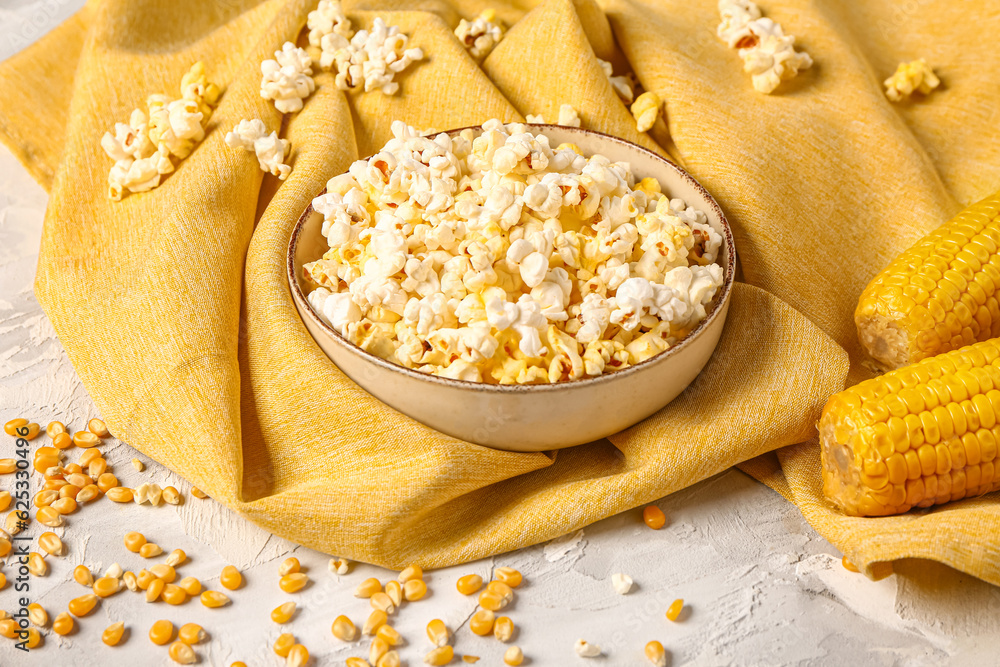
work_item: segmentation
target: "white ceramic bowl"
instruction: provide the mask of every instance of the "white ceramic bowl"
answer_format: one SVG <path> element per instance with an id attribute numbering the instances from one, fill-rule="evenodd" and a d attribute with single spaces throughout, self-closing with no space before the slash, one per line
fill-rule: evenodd
<path id="1" fill-rule="evenodd" d="M 718 343 L 728 311 L 736 263 L 732 232 L 718 204 L 688 173 L 650 151 L 616 137 L 576 128 L 543 125 L 535 127 L 548 136 L 553 147 L 566 141 L 578 145 L 585 155 L 599 153 L 613 160 L 630 162 L 637 178 L 655 176 L 668 193 L 705 212 L 712 227 L 722 235 L 723 243 L 718 262 L 724 269 L 724 283 L 707 318 L 676 346 L 634 366 L 596 377 L 542 385 L 493 385 L 438 377 L 388 362 L 350 343 L 321 319 L 308 303 L 302 283 L 303 264 L 320 258 L 329 247 L 321 232 L 322 216 L 308 207 L 291 233 L 287 258 L 288 279 L 292 297 L 305 326 L 328 357 L 358 385 L 389 406 L 441 432 L 480 445 L 515 451 L 540 451 L 566 447 L 597 440 L 627 428 L 658 411 L 683 391 L 704 367 Z"/>

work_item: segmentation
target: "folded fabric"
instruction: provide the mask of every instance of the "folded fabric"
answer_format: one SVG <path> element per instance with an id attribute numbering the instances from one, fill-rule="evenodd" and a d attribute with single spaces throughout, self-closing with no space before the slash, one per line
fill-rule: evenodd
<path id="1" fill-rule="evenodd" d="M 716 9 L 673 0 L 610 0 L 602 9 L 591 0 L 546 0 L 534 7 L 521 3 L 370 2 L 345 5 L 354 24 L 369 27 L 376 15 L 401 28 L 429 57 L 400 76 L 400 94 L 342 93 L 325 72 L 301 112 L 283 118 L 259 93 L 261 61 L 301 32 L 313 0 L 221 3 L 107 0 L 95 2 L 43 40 L 0 66 L 0 137 L 50 192 L 35 290 L 76 368 L 115 435 L 180 473 L 218 500 L 279 535 L 313 548 L 390 567 L 447 565 L 538 543 L 677 490 L 763 453 L 810 440 L 827 396 L 867 375 L 850 314 L 863 284 L 897 252 L 969 200 L 996 189 L 1000 176 L 996 142 L 981 142 L 993 129 L 970 101 L 1000 94 L 986 82 L 998 56 L 988 46 L 989 22 L 945 22 L 895 9 L 890 0 L 865 4 L 824 2 L 797 11 L 766 6 L 818 63 L 770 97 L 754 92 L 736 54 L 714 36 Z M 659 414 L 607 440 L 548 454 L 518 454 L 491 450 L 443 436 L 385 407 L 352 383 L 320 351 L 299 321 L 285 284 L 283 256 L 292 224 L 328 179 L 385 142 L 391 120 L 442 129 L 554 112 L 565 102 L 577 108 L 584 127 L 617 135 L 678 159 L 717 197 L 733 223 L 746 284 L 737 284 L 724 337 L 709 364 L 691 387 Z M 100 136 L 154 93 L 172 91 L 190 65 L 200 59 L 225 90 L 203 140 L 158 189 L 111 202 L 106 195 L 109 160 L 100 148 Z M 782 454 L 785 470 L 769 468 L 771 484 L 786 487 L 814 525 L 862 567 L 907 551 L 878 551 L 875 530 L 838 529 L 807 474 L 819 475 L 815 445 L 802 445 Z M 242 118 L 258 118 L 291 142 L 293 171 L 284 182 L 263 177 L 252 156 L 226 147 L 223 136 Z M 632 67 L 645 88 L 666 99 L 670 133 L 639 134 L 596 58 Z M 925 103 L 894 108 L 884 100 L 878 79 L 905 56 L 924 56 L 944 74 L 945 88 Z M 473 17 L 490 4 L 512 28 L 480 67 L 451 32 L 461 17 Z M 922 553 L 989 580 L 998 580 L 995 531 L 952 553 L 926 546 Z M 952 515 L 981 510 L 997 520 L 995 498 L 951 506 Z M 925 539 L 900 518 L 898 544 Z M 889 36 L 878 33 L 881 18 L 890 17 Z M 958 523 L 941 520 L 939 531 L 957 530 Z"/>

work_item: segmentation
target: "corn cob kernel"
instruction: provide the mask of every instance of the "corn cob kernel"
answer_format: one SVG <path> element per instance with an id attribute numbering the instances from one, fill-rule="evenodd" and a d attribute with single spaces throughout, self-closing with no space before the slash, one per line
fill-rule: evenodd
<path id="1" fill-rule="evenodd" d="M 477 592 L 482 587 L 483 581 L 482 577 L 477 574 L 469 574 L 461 577 L 457 580 L 456 585 L 458 592 L 464 595 L 471 595 Z"/>
<path id="2" fill-rule="evenodd" d="M 502 582 L 509 586 L 511 588 L 517 588 L 522 582 L 523 578 L 521 572 L 513 568 L 507 567 L 498 567 L 494 572 L 494 576 L 495 580 Z"/>
<path id="3" fill-rule="evenodd" d="M 162 579 L 154 578 L 150 583 L 148 587 L 145 591 L 145 599 L 147 603 L 152 603 L 159 599 L 167 584 Z"/>
<path id="4" fill-rule="evenodd" d="M 860 383 L 829 398 L 819 422 L 824 493 L 845 515 L 876 516 L 903 513 L 914 507 L 927 507 L 1000 489 L 1000 468 L 996 464 L 1000 428 L 996 425 L 1000 407 L 1000 341 L 991 340 L 933 357 Z"/>
<path id="5" fill-rule="evenodd" d="M 515 630 L 515 626 L 513 622 L 509 617 L 502 616 L 495 619 L 493 630 L 493 634 L 499 641 L 504 642 L 510 641 L 513 636 Z"/>
<path id="6" fill-rule="evenodd" d="M 469 624 L 470 630 L 475 634 L 481 636 L 488 636 L 492 631 L 495 620 L 495 616 L 492 610 L 484 609 L 480 609 L 474 613 L 470 619 Z"/>
<path id="7" fill-rule="evenodd" d="M 286 658 L 286 667 L 303 667 L 309 662 L 309 653 L 305 646 L 301 644 L 296 644 L 291 647 Z"/>
<path id="8" fill-rule="evenodd" d="M 367 635 L 375 635 L 379 627 L 387 622 L 387 613 L 381 610 L 374 610 L 367 619 L 363 627 L 363 633 Z"/>
<path id="9" fill-rule="evenodd" d="M 207 640 L 207 634 L 200 625 L 193 623 L 187 623 L 181 627 L 178 633 L 178 639 L 188 645 L 197 645 Z"/>
<path id="10" fill-rule="evenodd" d="M 448 643 L 450 639 L 450 633 L 447 627 L 443 621 L 439 619 L 434 619 L 428 623 L 426 630 L 427 635 L 432 644 L 438 647 L 442 647 Z"/>
<path id="11" fill-rule="evenodd" d="M 296 572 L 283 576 L 279 581 L 279 588 L 286 593 L 294 593 L 299 591 L 305 587 L 309 581 L 308 576 L 300 572 Z"/>
<path id="12" fill-rule="evenodd" d="M 1000 249 L 1000 192 L 970 206 L 902 253 L 871 281 L 860 297 L 854 316 L 861 343 L 877 364 L 886 369 L 898 368 L 941 353 L 1000 336 L 1000 308 L 996 292 L 1000 284 L 1000 274 L 994 265 Z"/>
<path id="13" fill-rule="evenodd" d="M 294 636 L 290 633 L 282 633 L 276 640 L 272 647 L 275 654 L 283 658 L 287 657 L 291 649 L 296 643 Z"/>
<path id="14" fill-rule="evenodd" d="M 505 664 L 513 667 L 517 667 L 523 663 L 524 658 L 522 650 L 516 646 L 510 646 L 505 652 L 503 658 Z"/>
<path id="15" fill-rule="evenodd" d="M 425 655 L 423 662 L 428 665 L 435 666 L 440 666 L 449 664 L 454 659 L 454 649 L 449 645 L 446 645 L 435 648 Z"/>
<path id="16" fill-rule="evenodd" d="M 109 646 L 117 646 L 122 640 L 124 633 L 124 623 L 119 621 L 107 627 L 102 634 L 102 642 Z"/>
<path id="17" fill-rule="evenodd" d="M 348 642 L 352 641 L 356 638 L 357 630 L 354 624 L 347 616 L 339 615 L 334 621 L 331 628 L 332 634 L 338 639 L 342 641 Z"/>
<path id="18" fill-rule="evenodd" d="M 92 594 L 87 594 L 71 600 L 68 605 L 68 609 L 70 613 L 77 617 L 81 617 L 86 616 L 92 612 L 96 606 L 98 599 L 96 595 Z"/>
<path id="19" fill-rule="evenodd" d="M 671 621 L 677 621 L 683 609 L 684 605 L 683 599 L 675 599 L 670 605 L 667 610 L 666 615 L 667 619 Z"/>
<path id="20" fill-rule="evenodd" d="M 241 586 L 243 581 L 241 573 L 232 565 L 228 565 L 223 568 L 220 577 L 220 582 L 222 586 L 230 590 L 236 590 Z"/>
<path id="21" fill-rule="evenodd" d="M 177 641 L 170 645 L 168 652 L 169 657 L 176 663 L 184 665 L 188 665 L 196 663 L 198 658 L 194 650 L 188 645 L 180 641 Z"/>
<path id="22" fill-rule="evenodd" d="M 403 592 L 404 596 L 407 601 L 416 601 L 422 599 L 427 594 L 427 587 L 422 579 L 412 579 L 403 584 Z"/>
<path id="23" fill-rule="evenodd" d="M 63 612 L 58 614 L 53 621 L 52 628 L 55 633 L 61 636 L 65 636 L 71 633 L 75 628 L 75 622 L 72 616 L 69 613 Z"/>
<path id="24" fill-rule="evenodd" d="M 286 602 L 275 608 L 271 613 L 271 618 L 275 623 L 282 624 L 286 623 L 291 619 L 295 612 L 296 608 L 296 602 Z M 336 627 L 336 620 L 334 624 Z"/>
<path id="25" fill-rule="evenodd" d="M 227 604 L 231 601 L 227 596 L 219 592 L 208 590 L 201 594 L 200 598 L 203 605 L 210 608 L 217 608 Z"/>
<path id="26" fill-rule="evenodd" d="M 645 645 L 644 650 L 645 656 L 650 663 L 656 667 L 666 667 L 666 654 L 663 645 L 658 641 L 650 641 Z"/>
<path id="27" fill-rule="evenodd" d="M 45 627 L 49 621 L 49 617 L 47 611 L 38 603 L 33 603 L 28 605 L 27 609 L 29 621 L 35 625 L 41 627 Z"/>
<path id="28" fill-rule="evenodd" d="M 382 591 L 381 584 L 378 579 L 373 578 L 369 578 L 360 583 L 354 593 L 355 597 L 362 598 L 371 598 L 374 594 Z"/>

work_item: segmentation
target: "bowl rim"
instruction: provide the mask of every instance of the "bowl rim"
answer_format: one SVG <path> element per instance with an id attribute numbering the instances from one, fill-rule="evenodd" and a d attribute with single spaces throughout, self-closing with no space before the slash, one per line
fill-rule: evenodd
<path id="1" fill-rule="evenodd" d="M 310 199 L 310 203 L 292 228 L 286 254 L 286 275 L 293 300 L 302 303 L 308 316 L 338 344 L 365 360 L 387 370 L 422 381 L 491 394 L 556 391 L 562 389 L 582 387 L 615 381 L 681 354 L 719 317 L 731 295 L 734 281 L 737 257 L 731 226 L 723 211 L 713 196 L 688 172 L 668 159 L 651 150 L 616 136 L 593 130 L 547 123 L 520 123 L 532 127 L 557 129 L 590 134 L 644 153 L 672 170 L 705 198 L 721 222 L 729 254 L 724 270 L 723 284 L 712 311 L 687 336 L 674 346 L 638 363 L 610 373 L 546 384 L 516 384 L 504 385 L 442 377 L 413 369 L 388 361 L 361 348 L 345 338 L 317 314 L 301 289 L 295 267 L 295 253 L 299 237 L 306 222 L 314 211 L 311 200 L 326 193 L 326 188 Z M 454 135 L 466 130 L 482 130 L 481 124 L 436 132 L 433 136 L 444 134 Z"/>

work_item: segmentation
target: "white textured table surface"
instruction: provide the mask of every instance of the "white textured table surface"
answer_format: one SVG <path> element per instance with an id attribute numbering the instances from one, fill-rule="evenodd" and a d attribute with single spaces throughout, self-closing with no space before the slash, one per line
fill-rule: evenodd
<path id="1" fill-rule="evenodd" d="M 473 635 L 467 628 L 476 600 L 458 595 L 453 584 L 459 575 L 474 571 L 485 577 L 500 564 L 518 568 L 526 576 L 513 604 L 503 611 L 519 626 L 513 641 L 524 649 L 527 665 L 591 664 L 573 653 L 573 642 L 579 637 L 602 646 L 604 655 L 591 661 L 596 665 L 643 665 L 642 645 L 655 638 L 668 647 L 671 665 L 995 665 L 1000 622 L 1000 590 L 936 564 L 901 564 L 890 578 L 875 583 L 841 568 L 839 553 L 807 525 L 795 507 L 739 472 L 729 471 L 658 502 L 669 522 L 659 533 L 645 528 L 637 510 L 610 518 L 566 539 L 427 575 L 430 593 L 424 601 L 405 605 L 392 622 L 408 641 L 400 650 L 405 665 L 419 665 L 430 647 L 423 630 L 430 618 L 442 618 L 455 633 L 456 653 L 480 656 L 482 665 L 502 665 L 503 643 Z M 269 648 L 281 631 L 290 631 L 311 650 L 314 665 L 340 665 L 348 655 L 367 655 L 367 642 L 341 643 L 330 635 L 331 620 L 343 612 L 360 626 L 370 610 L 367 601 L 352 597 L 354 586 L 369 575 L 387 580 L 393 573 L 359 563 L 344 577 L 328 572 L 326 555 L 304 549 L 269 534 L 211 501 L 191 498 L 188 483 L 150 460 L 141 474 L 128 463 L 137 454 L 125 444 L 110 440 L 102 449 L 122 484 L 133 487 L 145 481 L 176 485 L 186 496 L 180 507 L 119 505 L 103 500 L 67 518 L 66 527 L 55 529 L 69 547 L 65 558 L 47 558 L 51 570 L 45 578 L 31 578 L 28 597 L 44 606 L 52 618 L 86 590 L 71 580 L 72 568 L 81 563 L 100 573 L 114 561 L 135 572 L 151 563 L 123 549 L 122 535 L 137 529 L 167 550 L 183 548 L 191 558 L 178 572 L 201 579 L 205 587 L 219 590 L 218 573 L 227 562 L 243 570 L 245 586 L 230 594 L 234 604 L 214 611 L 193 600 L 182 606 L 146 603 L 139 594 L 124 591 L 103 601 L 93 614 L 78 621 L 77 632 L 63 639 L 45 628 L 45 645 L 28 654 L 14 650 L 10 641 L 0 639 L 0 665 L 168 665 L 166 648 L 153 645 L 146 636 L 155 619 L 201 623 L 212 639 L 198 648 L 201 664 L 226 665 L 240 659 L 252 667 L 283 664 Z M 57 418 L 74 428 L 82 427 L 95 410 L 31 290 L 46 196 L 5 149 L 0 148 L 0 422 L 22 415 L 42 424 Z M 36 2 L 12 7 L 0 0 L 0 58 L 6 57 L 70 13 L 77 2 Z M 277 588 L 277 564 L 292 552 L 306 565 L 313 584 L 298 594 L 286 595 Z M 121 619 L 129 630 L 123 645 L 112 649 L 100 643 L 102 629 Z M 269 620 L 270 609 L 292 598 L 300 604 L 292 623 L 280 627 Z M 614 594 L 609 578 L 615 571 L 632 575 L 637 587 L 627 597 Z M 14 567 L 3 567 L 9 583 L 0 593 L 0 609 L 15 610 Z M 677 624 L 664 619 L 665 608 L 677 597 L 686 599 L 690 612 Z M 0 457 L 12 457 L 13 441 L 7 437 L 0 446 Z M 12 486 L 11 476 L 0 477 L 0 490 Z M 35 537 L 42 531 L 36 522 L 28 533 Z M 81 450 L 69 449 L 73 461 Z"/>

